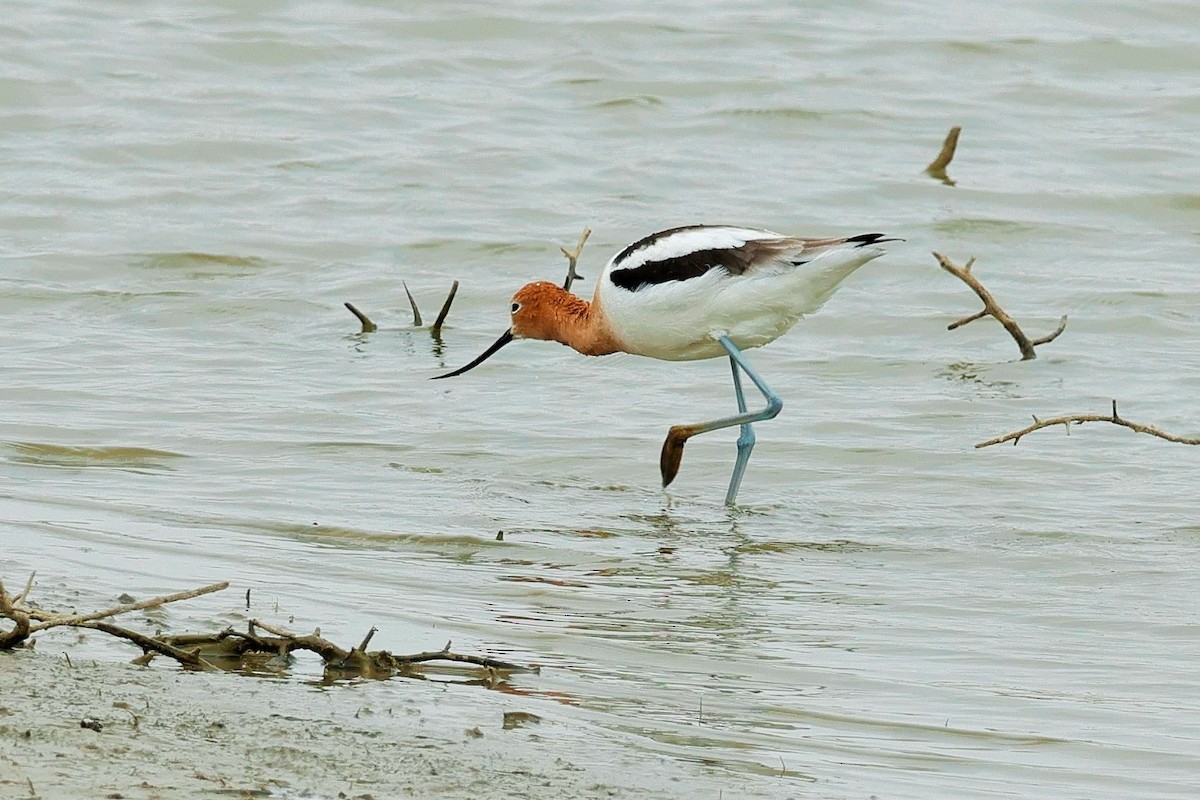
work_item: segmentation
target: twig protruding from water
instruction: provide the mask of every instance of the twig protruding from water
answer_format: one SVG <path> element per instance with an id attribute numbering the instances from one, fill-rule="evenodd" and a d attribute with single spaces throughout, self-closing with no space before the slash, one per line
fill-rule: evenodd
<path id="1" fill-rule="evenodd" d="M 343 303 L 347 309 L 358 318 L 362 326 L 361 333 L 370 333 L 376 331 L 378 326 L 362 312 L 349 302 Z"/>
<path id="2" fill-rule="evenodd" d="M 967 284 L 977 295 L 984 304 L 984 308 L 976 313 L 960 319 L 947 326 L 947 330 L 952 330 L 989 315 L 993 317 L 1007 330 L 1019 347 L 1023 360 L 1036 359 L 1035 347 L 1052 341 L 1062 333 L 1067 323 L 1067 316 L 1063 315 L 1056 330 L 1046 336 L 1031 341 L 1016 323 L 995 300 L 991 294 L 971 272 L 975 257 L 970 258 L 963 267 L 957 266 L 941 253 L 932 252 L 941 267 Z"/>
<path id="3" fill-rule="evenodd" d="M 447 315 L 454 300 L 459 287 L 459 280 L 454 280 L 447 297 L 434 323 L 431 327 L 431 333 L 435 336 L 439 336 L 442 326 Z"/>
<path id="4" fill-rule="evenodd" d="M 438 337 L 448 314 L 459 287 L 459 282 L 455 280 L 437 318 L 429 330 L 434 337 Z M 349 302 L 345 302 L 344 306 L 358 319 L 362 326 L 361 333 L 370 333 L 378 330 L 378 326 L 363 312 Z M 423 319 L 416 301 L 406 282 L 401 281 L 413 315 L 413 328 L 419 328 L 423 327 Z"/>
<path id="5" fill-rule="evenodd" d="M 953 186 L 956 182 L 947 175 L 946 168 L 951 162 L 955 154 L 961 130 L 961 126 L 953 126 L 944 140 L 940 154 L 926 167 L 925 172 L 932 177 L 942 181 L 945 185 Z"/>
<path id="6" fill-rule="evenodd" d="M 585 243 L 592 232 L 589 227 L 585 227 L 582 232 L 576 246 L 573 250 L 568 250 L 564 247 L 559 247 L 563 254 L 568 260 L 568 272 L 563 285 L 564 290 L 570 291 L 572 285 L 575 280 L 585 280 L 576 271 L 577 262 Z"/>
<path id="7" fill-rule="evenodd" d="M 418 306 L 411 292 L 407 286 L 406 282 L 402 281 L 402 286 L 410 303 L 410 305 L 413 315 L 413 326 L 418 328 L 422 326 L 423 322 Z"/>

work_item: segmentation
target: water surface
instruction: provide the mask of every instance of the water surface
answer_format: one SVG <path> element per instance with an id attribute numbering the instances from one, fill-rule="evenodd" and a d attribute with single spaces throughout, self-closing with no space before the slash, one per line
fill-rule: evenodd
<path id="1" fill-rule="evenodd" d="M 974 450 L 972 444 L 1050 414 L 1105 411 L 1115 397 L 1126 417 L 1186 435 L 1200 433 L 1200 166 L 1195 149 L 1200 16 L 1187 2 L 1023 3 L 996 19 L 969 3 L 657 5 L 416 3 L 224 2 L 15 5 L 0 24 L 0 365 L 0 572 L 12 584 L 37 568 L 43 601 L 89 606 L 229 579 L 236 588 L 169 612 L 174 629 L 222 625 L 252 587 L 263 614 L 351 642 L 376 624 L 378 645 L 409 652 L 444 644 L 544 665 L 541 675 L 515 677 L 514 707 L 584 732 L 578 741 L 615 744 L 682 771 L 681 795 L 768 797 L 1193 797 L 1200 789 L 1200 524 L 1196 501 L 1198 451 L 1104 425 L 1036 433 L 1013 446 Z M 611 253 L 655 229 L 694 222 L 733 222 L 816 236 L 882 230 L 908 240 L 857 273 L 822 311 L 750 358 L 787 403 L 782 416 L 763 425 L 737 511 L 722 507 L 735 433 L 696 438 L 668 495 L 658 487 L 657 450 L 669 425 L 717 417 L 733 408 L 726 363 L 583 358 L 553 344 L 518 343 L 456 381 L 426 380 L 477 355 L 504 328 L 509 295 L 526 280 L 562 278 L 560 247 L 593 227 L 579 270 L 593 279 Z M 1029 363 L 991 320 L 946 332 L 978 303 L 966 287 L 937 268 L 931 249 L 965 260 L 1034 337 L 1071 315 L 1067 331 Z M 440 342 L 410 325 L 402 280 L 432 317 L 454 278 L 463 283 Z M 950 187 L 920 174 L 952 124 L 965 127 Z M 345 300 L 373 315 L 381 330 L 361 335 Z M 93 641 L 96 657 L 125 658 L 126 649 Z"/>

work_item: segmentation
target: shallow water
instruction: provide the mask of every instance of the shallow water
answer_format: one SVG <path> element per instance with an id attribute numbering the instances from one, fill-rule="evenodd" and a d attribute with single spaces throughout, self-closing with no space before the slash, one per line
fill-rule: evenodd
<path id="1" fill-rule="evenodd" d="M 484 3 L 241 3 L 17 5 L 0 21 L 0 151 L 4 200 L 0 207 L 0 574 L 11 584 L 38 568 L 44 600 L 100 605 L 122 590 L 142 596 L 228 578 L 235 588 L 165 613 L 177 629 L 221 624 L 250 587 L 267 613 L 351 642 L 377 624 L 375 644 L 404 652 L 443 644 L 543 664 L 541 676 L 517 676 L 515 706 L 583 729 L 588 739 L 695 766 L 686 794 L 779 797 L 1184 797 L 1200 792 L 1200 520 L 1196 498 L 1199 451 L 1102 424 L 1031 434 L 1016 447 L 972 448 L 1039 415 L 1108 410 L 1185 435 L 1200 433 L 1200 161 L 1196 157 L 1200 13 L 1188 2 L 1028 3 L 992 20 L 971 4 L 673 5 L 551 3 L 500 11 Z M 582 358 L 557 345 L 521 343 L 453 382 L 426 380 L 477 355 L 504 328 L 509 295 L 525 281 L 564 275 L 559 248 L 593 227 L 579 270 L 593 280 L 610 254 L 653 229 L 699 221 L 748 224 L 814 236 L 883 230 L 908 240 L 857 273 L 822 311 L 750 359 L 787 403 L 782 416 L 762 425 L 738 511 L 722 507 L 735 434 L 694 439 L 668 496 L 658 487 L 657 450 L 669 425 L 715 417 L 733 407 L 726 363 Z M 1029 363 L 991 320 L 946 332 L 978 302 L 928 251 L 966 261 L 1033 337 L 1070 315 L 1067 331 Z M 432 318 L 454 278 L 463 283 L 440 341 L 411 326 L 402 280 Z M 965 128 L 949 186 L 921 174 L 951 124 Z M 342 302 L 351 300 L 382 325 L 363 335 Z M 128 653 L 96 642 L 104 658 Z"/>

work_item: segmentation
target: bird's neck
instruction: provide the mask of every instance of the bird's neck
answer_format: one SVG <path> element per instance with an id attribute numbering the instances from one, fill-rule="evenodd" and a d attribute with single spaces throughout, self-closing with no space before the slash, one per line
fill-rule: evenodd
<path id="1" fill-rule="evenodd" d="M 610 354 L 622 350 L 621 343 L 612 331 L 600 305 L 598 296 L 589 302 L 564 290 L 555 304 L 554 322 L 552 332 L 553 339 L 572 348 L 582 354 L 596 356 Z"/>

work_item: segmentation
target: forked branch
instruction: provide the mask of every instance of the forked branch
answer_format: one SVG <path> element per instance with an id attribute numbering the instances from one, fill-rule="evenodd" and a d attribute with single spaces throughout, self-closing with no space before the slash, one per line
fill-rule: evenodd
<path id="1" fill-rule="evenodd" d="M 985 305 L 980 312 L 962 318 L 947 326 L 947 330 L 952 330 L 987 316 L 992 316 L 1007 330 L 1019 347 L 1023 360 L 1036 359 L 1035 347 L 1052 341 L 1064 331 L 1067 323 L 1067 316 L 1063 314 L 1055 331 L 1038 339 L 1030 340 L 1015 321 L 997 302 L 991 294 L 971 272 L 975 257 L 970 258 L 963 267 L 957 266 L 941 253 L 933 252 L 932 254 L 944 270 L 957 277 L 969 286 Z"/>
<path id="2" fill-rule="evenodd" d="M 1022 429 L 976 444 L 976 449 L 1002 443 L 1011 440 L 1015 446 L 1023 436 L 1040 429 L 1062 424 L 1069 435 L 1071 424 L 1079 425 L 1088 422 L 1107 422 L 1127 428 L 1136 432 L 1151 435 L 1172 442 L 1190 445 L 1200 445 L 1200 437 L 1185 437 L 1165 432 L 1158 428 L 1130 421 L 1119 416 L 1117 409 L 1117 400 L 1112 400 L 1112 414 L 1078 414 L 1055 417 L 1050 419 L 1039 419 L 1035 414 L 1034 423 Z"/>
<path id="3" fill-rule="evenodd" d="M 590 235 L 591 231 L 589 227 L 585 227 L 582 232 L 576 246 L 573 250 L 568 250 L 564 247 L 559 247 L 563 254 L 568 260 L 568 272 L 562 288 L 568 291 L 571 289 L 572 283 L 576 280 L 583 280 L 584 278 L 578 274 L 576 270 L 577 262 L 585 243 Z"/>

